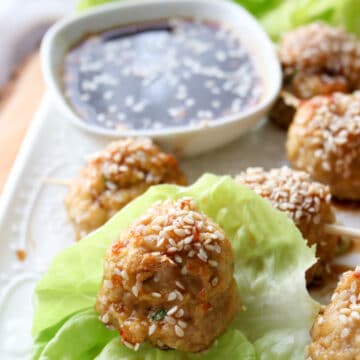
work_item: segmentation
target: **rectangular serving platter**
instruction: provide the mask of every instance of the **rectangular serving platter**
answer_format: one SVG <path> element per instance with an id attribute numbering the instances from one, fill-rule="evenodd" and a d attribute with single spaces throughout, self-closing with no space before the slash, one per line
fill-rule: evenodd
<path id="1" fill-rule="evenodd" d="M 0 199 L 0 359 L 6 360 L 29 359 L 31 349 L 32 293 L 36 282 L 46 270 L 52 258 L 62 249 L 74 243 L 74 233 L 67 219 L 63 204 L 64 197 L 66 193 L 66 186 L 45 183 L 44 178 L 55 178 L 68 179 L 74 176 L 84 162 L 86 156 L 103 148 L 109 140 L 85 133 L 74 126 L 58 112 L 48 94 L 43 100 L 29 130 Z M 286 133 L 264 119 L 262 123 L 229 145 L 206 154 L 191 158 L 181 160 L 181 164 L 191 183 L 205 172 L 210 172 L 221 175 L 234 175 L 250 166 L 261 166 L 267 169 L 286 165 L 285 146 Z M 360 227 L 360 210 L 336 208 L 338 221 L 349 226 Z M 360 264 L 360 254 L 355 252 L 336 259 L 338 263 L 353 266 Z"/>

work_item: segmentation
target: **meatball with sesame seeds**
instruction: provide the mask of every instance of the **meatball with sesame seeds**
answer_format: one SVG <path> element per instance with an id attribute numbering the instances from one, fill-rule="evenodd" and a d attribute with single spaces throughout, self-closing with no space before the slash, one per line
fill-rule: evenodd
<path id="1" fill-rule="evenodd" d="M 250 168 L 236 177 L 236 181 L 249 187 L 271 203 L 275 208 L 286 213 L 295 223 L 310 246 L 316 244 L 316 255 L 318 259 L 317 263 L 308 270 L 306 275 L 308 283 L 321 280 L 326 273 L 327 266 L 334 257 L 337 251 L 338 237 L 333 235 L 326 234 L 324 227 L 325 224 L 330 224 L 335 222 L 335 216 L 330 201 L 331 197 L 328 186 L 312 181 L 309 175 L 305 172 L 293 170 L 287 167 L 266 171 L 261 168 Z"/>
<path id="2" fill-rule="evenodd" d="M 295 168 L 308 172 L 313 179 L 329 185 L 332 195 L 340 199 L 360 200 L 360 91 L 349 95 L 338 93 L 327 96 L 319 96 L 302 103 L 298 109 L 296 115 L 288 133 L 286 147 L 288 159 Z"/>
<path id="3" fill-rule="evenodd" d="M 343 274 L 333 295 L 330 304 L 323 308 L 314 323 L 311 333 L 312 341 L 308 348 L 307 360 L 360 360 L 360 267 L 356 267 L 355 271 L 349 271 Z"/>
<path id="4" fill-rule="evenodd" d="M 300 100 L 305 100 L 317 95 L 328 95 L 336 92 L 349 93 L 349 88 L 345 79 L 343 76 L 330 76 L 326 74 L 307 74 L 303 72 L 298 72 L 290 77 L 285 77 L 283 87 L 283 91 L 294 96 Z M 282 95 L 277 100 L 269 113 L 269 118 L 283 128 L 287 129 L 293 120 L 296 110 L 293 105 L 287 104 L 284 95 Z"/>
<path id="5" fill-rule="evenodd" d="M 324 23 L 319 22 L 303 26 L 284 34 L 280 41 L 278 52 L 283 71 L 283 90 L 303 100 L 319 95 L 327 95 L 336 92 L 351 92 L 360 89 L 360 41 L 355 35 L 351 34 L 340 28 L 333 27 Z M 270 114 L 270 118 L 286 129 L 292 121 L 295 111 L 291 106 L 287 106 L 281 97 L 275 105 Z"/>
<path id="6" fill-rule="evenodd" d="M 174 156 L 163 152 L 147 138 L 133 139 L 129 138 L 114 142 L 109 144 L 106 149 L 92 156 L 77 178 L 72 181 L 68 194 L 65 200 L 65 205 L 70 219 L 73 224 L 78 239 L 102 225 L 114 214 L 132 200 L 146 191 L 150 186 L 164 183 L 186 185 L 187 181 Z"/>
<path id="7" fill-rule="evenodd" d="M 184 198 L 174 201 L 168 200 L 154 204 L 145 214 L 120 235 L 119 239 L 111 246 L 105 258 L 104 275 L 97 299 L 96 308 L 100 315 L 100 320 L 110 327 L 118 329 L 123 343 L 128 346 L 137 349 L 141 343 L 148 341 L 155 346 L 165 349 L 176 349 L 188 352 L 198 352 L 208 348 L 219 335 L 224 331 L 240 308 L 237 286 L 233 276 L 233 255 L 231 245 L 221 228 L 199 210 L 191 198 Z"/>

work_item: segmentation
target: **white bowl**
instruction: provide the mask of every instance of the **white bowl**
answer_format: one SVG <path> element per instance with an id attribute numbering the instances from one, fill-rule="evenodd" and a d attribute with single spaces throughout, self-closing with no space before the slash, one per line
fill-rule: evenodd
<path id="1" fill-rule="evenodd" d="M 73 16 L 54 25 L 47 33 L 42 44 L 42 58 L 43 70 L 46 83 L 64 116 L 80 128 L 91 133 L 112 138 L 128 136 L 145 136 L 150 137 L 167 149 L 184 156 L 195 155 L 223 145 L 238 137 L 263 118 L 278 94 L 281 84 L 281 69 L 272 43 L 257 21 L 243 8 L 229 1 L 211 0 L 157 0 L 153 1 L 139 0 L 131 0 L 111 3 L 97 7 L 79 16 Z M 61 74 L 64 59 L 68 50 L 88 33 L 99 32 L 116 26 L 170 17 L 189 17 L 213 20 L 223 23 L 237 31 L 244 46 L 252 53 L 258 69 L 263 79 L 265 89 L 264 94 L 256 105 L 241 113 L 221 118 L 205 127 L 192 125 L 172 129 L 119 131 L 92 126 L 83 121 L 73 110 L 64 97 Z"/>

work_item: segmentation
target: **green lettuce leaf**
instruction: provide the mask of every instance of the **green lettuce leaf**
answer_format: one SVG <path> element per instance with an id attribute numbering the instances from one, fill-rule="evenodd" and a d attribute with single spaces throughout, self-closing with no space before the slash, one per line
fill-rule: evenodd
<path id="1" fill-rule="evenodd" d="M 219 358 L 216 351 L 226 354 L 248 354 L 235 357 L 237 359 L 252 359 L 254 348 L 257 358 L 266 360 L 279 359 L 303 359 L 305 346 L 309 340 L 309 330 L 320 306 L 311 299 L 306 289 L 305 272 L 315 261 L 314 250 L 307 247 L 304 240 L 294 224 L 286 215 L 274 209 L 269 203 L 247 188 L 236 183 L 229 177 L 219 177 L 212 175 L 205 175 L 190 187 L 183 187 L 164 185 L 153 187 L 122 210 L 101 228 L 78 243 L 65 250 L 55 258 L 47 272 L 36 287 L 33 332 L 38 350 L 34 359 L 45 359 L 43 352 L 52 348 L 63 351 L 73 346 L 70 340 L 77 338 L 66 334 L 86 328 L 87 333 L 75 349 L 81 354 L 86 354 L 90 345 L 89 339 L 93 340 L 96 350 L 105 347 L 99 355 L 99 359 L 113 359 L 116 353 L 120 353 L 118 359 L 149 359 L 123 347 L 117 339 L 105 346 L 103 341 L 96 342 L 102 324 L 94 318 L 85 326 L 81 326 L 77 313 L 93 308 L 103 272 L 103 257 L 110 244 L 118 237 L 122 230 L 142 214 L 156 201 L 170 198 L 174 199 L 186 196 L 193 197 L 201 210 L 215 221 L 224 229 L 234 249 L 235 266 L 234 273 L 238 286 L 241 300 L 246 309 L 237 316 L 231 329 L 224 333 L 224 343 L 216 350 L 216 345 L 205 354 L 199 357 L 206 359 Z M 152 359 L 187 359 L 188 355 L 175 351 L 152 350 L 142 350 Z M 234 347 L 235 342 L 230 341 L 234 336 L 240 339 L 240 348 Z M 56 332 L 55 324 L 61 324 Z"/>
<path id="2" fill-rule="evenodd" d="M 46 359 L 69 359 L 84 360 L 93 359 L 101 352 L 105 345 L 114 338 L 118 338 L 118 333 L 115 331 L 109 331 L 98 319 L 98 315 L 93 309 L 89 309 L 82 312 L 77 313 L 67 319 L 40 333 L 35 342 L 36 346 L 33 353 L 33 358 Z"/>
<path id="3" fill-rule="evenodd" d="M 358 20 L 358 16 L 360 9 L 360 4 L 358 0 L 297 0 L 281 1 L 275 8 L 262 14 L 258 18 L 268 33 L 274 40 L 278 40 L 281 34 L 285 32 L 315 21 L 323 21 L 335 26 L 342 26 L 348 31 L 360 35 L 360 26 Z M 241 4 L 241 0 L 236 2 Z"/>
<path id="4" fill-rule="evenodd" d="M 276 41 L 283 32 L 288 31 L 302 25 L 321 20 L 329 23 L 333 25 L 339 25 L 350 31 L 360 36 L 360 22 L 357 15 L 360 14 L 360 0 L 232 0 L 250 11 L 260 22 L 271 37 Z M 82 11 L 90 8 L 94 6 L 114 1 L 115 0 L 79 0 L 77 7 L 77 11 Z"/>
<path id="5" fill-rule="evenodd" d="M 80 11 L 86 10 L 94 6 L 101 5 L 109 2 L 116 1 L 114 0 L 80 0 L 77 5 L 77 10 Z"/>
<path id="6" fill-rule="evenodd" d="M 148 360 L 194 360 L 198 359 L 215 360 L 226 358 L 226 356 L 232 356 L 236 359 L 247 360 L 256 360 L 256 354 L 254 348 L 247 340 L 241 332 L 235 329 L 229 329 L 226 333 L 219 337 L 215 343 L 209 351 L 202 355 L 192 354 L 176 351 L 164 351 L 155 348 L 148 344 L 142 345 L 137 353 L 129 349 L 122 344 L 119 338 L 113 339 L 103 350 L 96 360 L 137 360 L 141 359 Z"/>

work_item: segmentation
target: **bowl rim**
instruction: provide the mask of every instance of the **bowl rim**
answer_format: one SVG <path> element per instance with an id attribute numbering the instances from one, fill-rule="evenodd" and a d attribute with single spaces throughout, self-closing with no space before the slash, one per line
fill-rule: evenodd
<path id="1" fill-rule="evenodd" d="M 239 5 L 227 0 L 223 1 L 217 0 L 126 0 L 119 2 L 112 2 L 96 6 L 92 9 L 88 10 L 82 14 L 74 14 L 54 24 L 46 33 L 41 44 L 41 55 L 42 69 L 46 85 L 55 101 L 61 110 L 71 122 L 81 129 L 89 133 L 109 137 L 137 137 L 168 138 L 169 136 L 195 134 L 207 129 L 214 129 L 241 122 L 243 120 L 263 113 L 274 101 L 280 91 L 281 85 L 281 67 L 274 47 L 269 37 L 265 31 L 255 18 L 246 9 Z M 56 58 L 54 49 L 59 39 L 59 34 L 67 28 L 86 21 L 91 18 L 117 11 L 139 7 L 150 6 L 157 7 L 163 5 L 172 3 L 177 5 L 180 3 L 188 5 L 195 4 L 207 5 L 211 3 L 219 6 L 230 7 L 239 14 L 239 17 L 245 17 L 252 24 L 252 28 L 246 30 L 250 33 L 257 31 L 267 48 L 266 53 L 272 57 L 271 61 L 274 65 L 272 70 L 271 83 L 269 86 L 269 77 L 262 73 L 262 77 L 267 85 L 265 94 L 258 103 L 246 110 L 233 114 L 221 117 L 204 125 L 200 122 L 196 124 L 156 129 L 139 129 L 125 130 L 108 129 L 87 123 L 73 110 L 67 101 L 64 93 L 60 88 L 59 82 L 56 78 L 56 67 L 52 65 L 54 57 Z M 119 25 L 125 24 L 123 21 L 119 21 Z M 258 48 L 263 48 L 263 46 L 258 46 Z"/>

